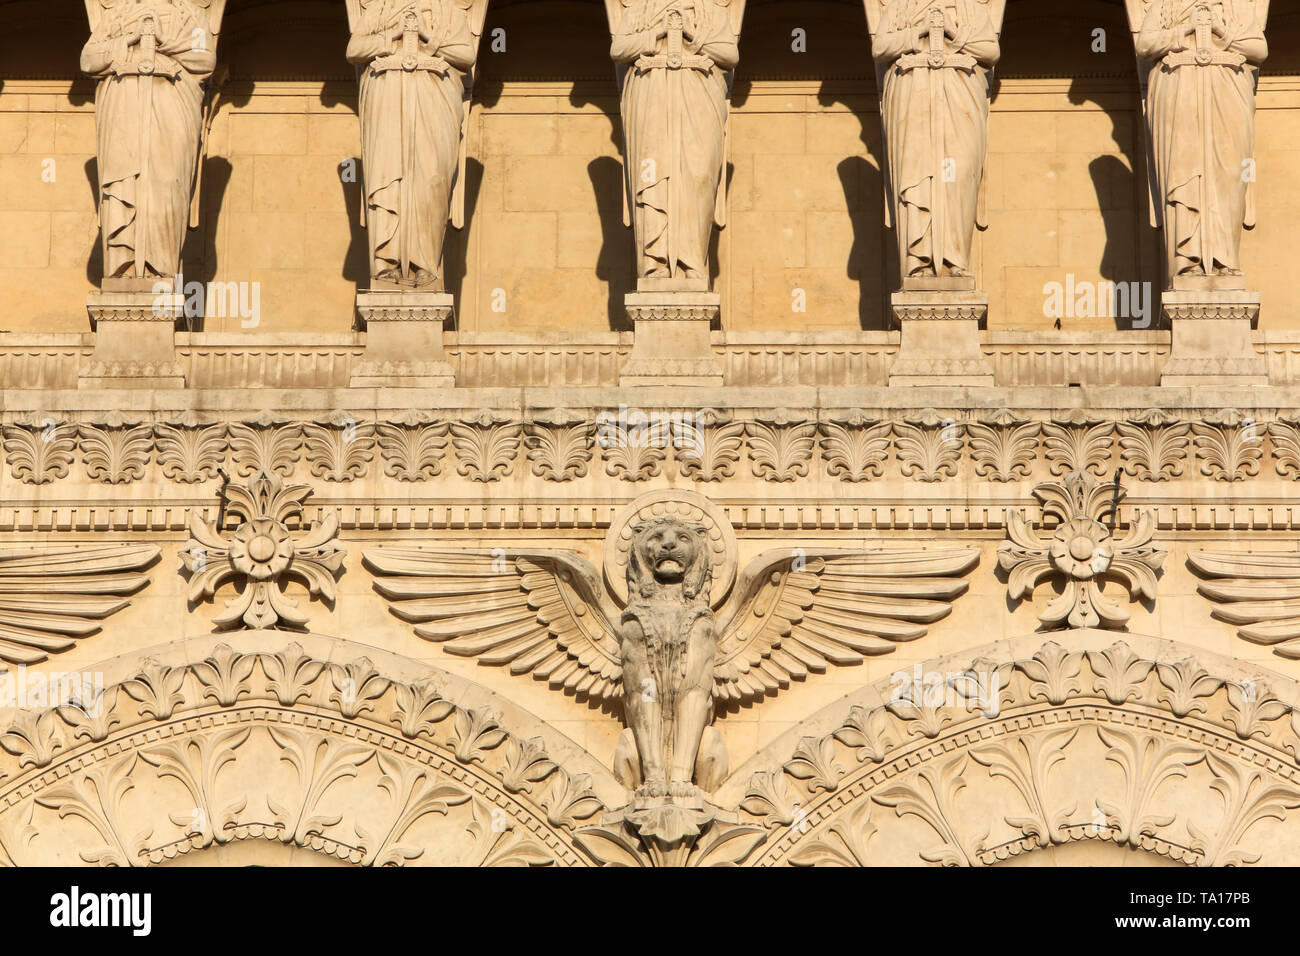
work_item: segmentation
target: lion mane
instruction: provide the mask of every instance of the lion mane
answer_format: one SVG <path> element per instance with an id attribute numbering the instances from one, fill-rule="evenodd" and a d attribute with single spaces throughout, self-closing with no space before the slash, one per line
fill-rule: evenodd
<path id="1" fill-rule="evenodd" d="M 655 578 L 653 568 L 644 560 L 643 551 L 646 540 L 655 531 L 666 526 L 691 534 L 697 540 L 692 562 L 685 572 L 682 583 L 683 595 L 688 602 L 707 604 L 711 588 L 712 566 L 708 551 L 706 527 L 689 523 L 675 516 L 663 516 L 634 527 L 631 545 L 628 552 L 627 581 L 629 597 L 633 599 L 650 600 L 660 593 L 662 586 Z"/>

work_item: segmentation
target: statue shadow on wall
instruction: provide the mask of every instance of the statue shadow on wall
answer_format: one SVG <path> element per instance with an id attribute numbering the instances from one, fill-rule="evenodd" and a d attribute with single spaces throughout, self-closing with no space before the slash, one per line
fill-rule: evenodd
<path id="1" fill-rule="evenodd" d="M 102 229 L 96 228 L 92 244 L 88 252 L 86 268 L 86 278 L 92 287 L 99 288 L 102 282 L 104 268 L 102 242 Z M 91 194 L 91 209 L 96 210 L 96 223 L 99 222 L 98 211 L 99 199 L 98 164 L 96 156 L 86 161 L 84 168 Z"/>
<path id="2" fill-rule="evenodd" d="M 337 170 L 344 208 L 346 212 L 349 231 L 349 241 L 341 266 L 341 275 L 347 281 L 354 283 L 360 292 L 370 286 L 369 245 L 362 212 L 363 194 L 363 168 L 361 155 L 341 160 Z M 343 104 L 359 117 L 357 96 L 336 96 L 326 84 L 319 96 L 321 105 L 329 109 Z"/>
<path id="3" fill-rule="evenodd" d="M 1161 287 L 1158 232 L 1151 221 L 1143 113 L 1141 103 L 1136 103 L 1136 113 L 1110 110 L 1076 78 L 1071 83 L 1068 97 L 1071 104 L 1080 105 L 1091 100 L 1100 106 L 1112 123 L 1111 135 L 1123 151 L 1124 160 L 1112 153 L 1095 156 L 1088 165 L 1103 223 L 1106 244 L 1098 262 L 1062 263 L 1063 270 L 1069 272 L 1075 267 L 1096 268 L 1103 279 L 1114 283 L 1145 282 L 1150 291 L 1145 300 L 1152 311 L 1151 324 L 1145 325 L 1133 315 L 1113 317 L 1115 328 L 1122 330 L 1141 330 L 1158 324 L 1156 313 Z M 1129 136 L 1124 136 L 1125 126 L 1129 127 Z"/>
<path id="4" fill-rule="evenodd" d="M 468 274 L 468 247 L 469 225 L 472 221 L 485 172 L 482 162 L 477 159 L 467 157 L 465 175 L 465 227 L 460 229 L 448 228 L 443 255 L 443 267 L 446 291 L 454 295 L 456 303 L 463 302 L 464 285 Z"/>
<path id="5" fill-rule="evenodd" d="M 625 331 L 630 329 L 624 304 L 624 295 L 635 288 L 632 227 L 624 224 L 624 191 L 622 162 L 614 156 L 601 156 L 589 161 L 587 169 L 596 204 L 601 233 L 600 249 L 593 265 L 598 278 L 603 281 L 607 290 L 607 307 L 611 331 Z M 571 105 L 577 108 L 587 105 L 601 106 L 610 125 L 610 140 L 621 156 L 623 148 L 621 122 L 617 112 L 610 114 L 607 101 L 617 98 L 611 95 L 585 96 L 580 84 L 575 84 L 569 98 Z"/>
<path id="6" fill-rule="evenodd" d="M 821 106 L 839 104 L 851 110 L 861 123 L 860 137 L 866 154 L 847 157 L 838 163 L 837 172 L 845 197 L 852 237 L 852 242 L 845 260 L 846 276 L 858 286 L 858 321 L 863 330 L 884 330 L 889 328 L 889 296 L 899 270 L 896 234 L 892 223 L 885 220 L 883 167 L 885 162 L 881 137 L 871 135 L 868 124 L 874 122 L 879 132 L 879 113 L 870 109 L 869 102 L 875 102 L 874 84 L 861 94 L 846 93 L 841 82 L 838 89 L 826 82 L 817 96 Z"/>

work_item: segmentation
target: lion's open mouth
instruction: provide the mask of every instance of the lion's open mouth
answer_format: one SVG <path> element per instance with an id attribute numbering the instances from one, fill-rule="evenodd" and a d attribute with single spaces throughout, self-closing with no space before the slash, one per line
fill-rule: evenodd
<path id="1" fill-rule="evenodd" d="M 657 559 L 655 565 L 656 571 L 666 574 L 680 574 L 684 573 L 685 567 L 681 559 L 674 555 L 666 555 Z"/>

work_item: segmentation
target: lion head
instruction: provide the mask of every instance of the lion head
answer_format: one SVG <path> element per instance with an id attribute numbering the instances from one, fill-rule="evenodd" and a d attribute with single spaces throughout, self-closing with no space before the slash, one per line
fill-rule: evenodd
<path id="1" fill-rule="evenodd" d="M 686 601 L 707 600 L 711 584 L 712 568 L 706 540 L 707 528 L 689 523 L 673 516 L 664 516 L 634 527 L 632 542 L 628 554 L 627 577 L 629 597 L 652 598 L 666 586 L 680 584 Z"/>

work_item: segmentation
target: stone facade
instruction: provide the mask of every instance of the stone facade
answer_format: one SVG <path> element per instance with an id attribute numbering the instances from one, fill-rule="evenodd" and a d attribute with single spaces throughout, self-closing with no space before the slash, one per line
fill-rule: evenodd
<path id="1" fill-rule="evenodd" d="M 1296 864 L 1300 858 L 1300 294 L 1285 259 L 1300 242 L 1300 12 L 1260 0 L 953 0 L 931 2 L 422 0 L 416 2 L 7 0 L 0 16 L 0 776 L 0 863 L 39 864 L 680 865 Z M 1242 165 L 1240 182 L 1207 173 L 1206 142 Z M 1201 125 L 1197 108 L 1235 90 L 1239 112 Z M 196 173 L 169 135 L 193 132 Z"/>

